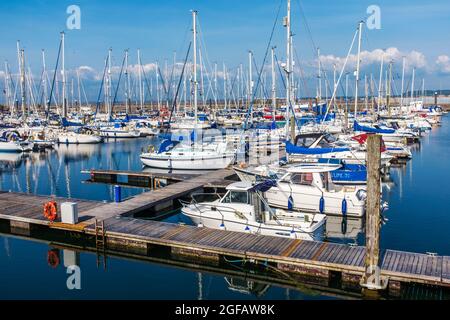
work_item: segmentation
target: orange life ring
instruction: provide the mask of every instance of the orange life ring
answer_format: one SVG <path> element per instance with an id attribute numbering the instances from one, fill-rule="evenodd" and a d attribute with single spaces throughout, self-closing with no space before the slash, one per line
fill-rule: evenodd
<path id="1" fill-rule="evenodd" d="M 53 250 L 49 250 L 47 254 L 47 261 L 49 266 L 53 268 L 59 267 L 58 266 L 60 262 L 59 254 L 59 250 L 57 249 L 51 249 Z"/>
<path id="2" fill-rule="evenodd" d="M 57 217 L 57 203 L 54 201 L 50 201 L 44 204 L 44 217 L 51 221 L 52 223 Z"/>

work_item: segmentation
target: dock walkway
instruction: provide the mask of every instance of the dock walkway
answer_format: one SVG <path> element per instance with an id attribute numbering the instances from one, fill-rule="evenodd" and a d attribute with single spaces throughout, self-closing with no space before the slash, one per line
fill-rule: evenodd
<path id="1" fill-rule="evenodd" d="M 213 260 L 218 261 L 223 258 L 230 257 L 259 264 L 270 264 L 282 272 L 297 273 L 313 276 L 329 277 L 334 272 L 341 273 L 342 279 L 359 279 L 363 276 L 366 247 L 331 243 L 300 240 L 205 228 L 132 218 L 133 213 L 157 207 L 199 191 L 215 181 L 222 181 L 234 175 L 234 171 L 225 169 L 178 182 L 159 189 L 137 195 L 119 203 L 105 203 L 93 201 L 72 199 L 8 192 L 0 192 L 0 218 L 10 222 L 11 233 L 17 233 L 19 229 L 31 230 L 36 225 L 83 234 L 86 238 L 96 235 L 95 219 L 103 220 L 107 247 L 124 252 L 137 250 L 141 250 L 144 255 L 154 246 L 166 247 L 174 253 L 193 257 L 198 261 Z M 381 254 L 381 275 L 389 277 L 389 281 L 421 283 L 443 287 L 450 287 L 450 257 L 390 250 L 383 250 Z M 59 220 L 52 223 L 43 218 L 43 203 L 53 199 L 58 203 L 70 201 L 78 203 L 80 222 L 75 225 L 62 224 Z M 26 236 L 32 236 L 33 232 L 26 232 Z"/>

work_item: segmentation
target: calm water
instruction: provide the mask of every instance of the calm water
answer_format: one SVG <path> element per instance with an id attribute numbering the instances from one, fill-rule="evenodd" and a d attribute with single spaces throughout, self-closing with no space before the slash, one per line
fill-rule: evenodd
<path id="1" fill-rule="evenodd" d="M 61 264 L 56 268 L 50 267 L 47 260 L 47 252 L 54 247 L 47 241 L 37 242 L 3 234 L 0 238 L 0 298 L 39 298 L 62 299 L 66 298 L 185 299 L 328 299 L 327 293 L 305 289 L 287 289 L 278 285 L 269 285 L 236 277 L 226 277 L 220 274 L 202 273 L 193 270 L 145 261 L 132 260 L 119 257 L 108 257 L 106 269 L 97 266 L 95 253 L 79 252 L 78 260 L 82 274 L 82 290 L 68 290 L 66 285 L 67 275 L 63 263 L 63 255 L 61 250 Z M 450 117 L 444 117 L 442 127 L 435 128 L 423 137 L 420 147 L 414 146 L 413 159 L 405 165 L 391 169 L 390 182 L 383 189 L 384 199 L 388 201 L 390 209 L 385 215 L 389 220 L 382 228 L 381 247 L 418 252 L 433 252 L 450 255 L 450 244 L 448 232 L 450 228 L 450 215 L 447 207 L 450 191 L 446 184 L 450 179 L 447 161 L 450 155 Z M 0 154 L 0 186 L 2 190 L 7 190 L 111 201 L 113 197 L 111 185 L 83 183 L 89 176 L 80 174 L 81 170 L 96 168 L 134 170 L 142 170 L 138 154 L 149 145 L 158 142 L 150 138 L 116 141 L 94 146 L 61 146 L 44 154 L 33 153 L 26 157 Z M 327 222 L 327 241 L 364 244 L 363 221 L 331 218 Z M 124 188 L 122 194 L 126 197 L 145 191 L 139 188 Z M 184 219 L 178 214 L 166 220 L 176 223 Z M 239 265 L 229 265 L 230 270 L 245 272 Z"/>

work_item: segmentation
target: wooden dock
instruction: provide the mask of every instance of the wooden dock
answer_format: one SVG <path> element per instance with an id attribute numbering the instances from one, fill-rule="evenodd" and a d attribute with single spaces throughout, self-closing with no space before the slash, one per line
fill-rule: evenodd
<path id="1" fill-rule="evenodd" d="M 119 203 L 106 203 L 72 199 L 56 198 L 5 192 L 0 193 L 0 218 L 10 222 L 10 233 L 31 236 L 33 226 L 46 227 L 84 235 L 79 241 L 85 238 L 92 239 L 98 234 L 98 228 L 94 225 L 95 220 L 103 220 L 104 225 L 105 247 L 120 252 L 128 252 L 144 256 L 154 248 L 164 248 L 173 254 L 191 258 L 198 262 L 218 263 L 224 259 L 241 260 L 257 265 L 268 266 L 285 273 L 328 279 L 338 274 L 342 281 L 358 285 L 365 270 L 366 247 L 257 235 L 205 228 L 132 218 L 131 214 L 151 208 L 159 209 L 178 199 L 203 190 L 207 185 L 216 181 L 223 181 L 235 173 L 225 169 L 199 176 L 166 186 L 166 187 L 141 194 Z M 403 283 L 417 283 L 450 288 L 450 257 L 388 250 L 380 252 L 381 275 L 389 278 L 389 289 L 396 290 Z M 57 221 L 53 223 L 46 221 L 42 214 L 42 205 L 52 198 L 59 203 L 69 201 L 78 203 L 80 222 L 75 225 L 66 225 Z"/>

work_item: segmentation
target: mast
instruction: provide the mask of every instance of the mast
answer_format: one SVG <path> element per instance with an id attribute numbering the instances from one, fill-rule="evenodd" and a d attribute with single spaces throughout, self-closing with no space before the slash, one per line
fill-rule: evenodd
<path id="1" fill-rule="evenodd" d="M 63 103 L 62 115 L 65 119 L 67 116 L 68 111 L 67 108 L 67 99 L 66 86 L 65 65 L 65 33 L 61 31 L 61 35 L 62 51 L 61 50 L 62 58 L 62 67 L 61 71 L 62 81 L 62 105 Z"/>
<path id="2" fill-rule="evenodd" d="M 362 29 L 363 21 L 359 21 L 359 32 L 358 45 L 357 64 L 356 76 L 355 93 L 354 117 L 355 122 L 357 118 L 358 100 L 358 86 L 360 77 L 359 72 L 360 74 L 360 61 L 361 47 Z"/>
<path id="3" fill-rule="evenodd" d="M 20 70 L 21 90 L 21 101 L 22 117 L 22 121 L 26 121 L 27 116 L 26 107 L 26 91 L 25 70 L 25 62 L 24 49 L 20 49 Z"/>
<path id="4" fill-rule="evenodd" d="M 386 99 L 388 111 L 388 115 L 390 118 L 391 114 L 391 108 L 390 104 L 391 92 L 392 71 L 392 69 L 393 61 L 391 60 L 389 64 L 389 74 L 387 78 L 387 90 Z"/>
<path id="5" fill-rule="evenodd" d="M 107 98 L 108 102 L 107 104 L 108 122 L 112 115 L 111 95 L 112 79 L 111 66 L 111 62 L 112 50 L 111 47 L 108 51 L 108 69 L 107 94 Z"/>
<path id="6" fill-rule="evenodd" d="M 317 48 L 318 64 L 318 92 L 317 103 L 319 104 L 322 98 L 322 88 L 321 73 L 321 69 L 320 52 L 320 48 Z"/>
<path id="7" fill-rule="evenodd" d="M 382 84 L 383 72 L 384 56 L 384 52 L 381 59 L 380 71 L 379 84 L 379 93 L 377 107 L 377 112 L 379 112 L 379 108 L 382 102 L 381 100 L 382 98 Z"/>
<path id="8" fill-rule="evenodd" d="M 126 106 L 126 114 L 129 114 L 130 112 L 130 80 L 128 68 L 128 60 L 129 54 L 128 50 L 125 50 L 125 92 L 126 102 L 125 100 Z"/>
<path id="9" fill-rule="evenodd" d="M 193 28 L 193 83 L 194 89 L 193 87 L 194 95 L 194 107 L 195 125 L 195 129 L 197 129 L 198 121 L 197 100 L 197 86 L 198 88 L 197 79 L 197 31 L 196 26 L 197 12 L 196 10 L 192 10 Z"/>
<path id="10" fill-rule="evenodd" d="M 45 55 L 45 51 L 46 50 L 42 49 L 42 62 L 43 66 L 42 79 L 43 97 L 44 101 L 44 106 L 48 105 L 47 104 L 48 95 L 47 88 L 47 79 L 46 64 Z"/>
<path id="11" fill-rule="evenodd" d="M 286 70 L 285 68 L 286 74 L 286 110 L 285 117 L 286 123 L 285 128 L 286 140 L 290 141 L 289 140 L 295 137 L 290 137 L 290 120 L 289 115 L 290 117 L 291 95 L 291 70 L 292 66 L 291 47 L 291 1 L 287 0 L 287 15 L 284 22 L 286 29 L 287 42 L 286 53 Z"/>
<path id="12" fill-rule="evenodd" d="M 224 82 L 223 80 L 224 90 L 224 109 L 227 110 L 227 103 L 228 105 L 227 98 L 227 75 L 225 63 L 223 63 L 223 76 Z"/>
<path id="13" fill-rule="evenodd" d="M 404 55 L 403 57 L 402 68 L 402 74 L 401 91 L 401 95 L 400 110 L 401 110 L 403 106 L 404 90 L 404 86 L 405 68 L 405 64 L 406 60 Z"/>
<path id="14" fill-rule="evenodd" d="M 415 66 L 413 69 L 412 76 L 411 91 L 411 102 L 415 101 L 414 100 L 414 90 L 415 74 Z"/>
<path id="15" fill-rule="evenodd" d="M 249 62 L 249 66 L 248 85 L 248 107 L 250 107 L 252 96 L 252 89 L 253 85 L 252 76 L 252 51 L 249 50 L 248 54 Z"/>
<path id="16" fill-rule="evenodd" d="M 217 85 L 217 62 L 215 62 L 214 67 L 214 90 L 215 94 L 214 95 L 215 105 L 216 111 L 218 107 L 217 94 L 218 96 Z"/>
<path id="17" fill-rule="evenodd" d="M 271 49 L 271 66 L 272 86 L 272 109 L 273 119 L 275 122 L 276 103 L 276 82 L 275 63 L 275 48 L 274 45 Z"/>
<path id="18" fill-rule="evenodd" d="M 138 73 L 139 91 L 139 96 L 140 110 L 143 110 L 143 104 L 144 104 L 142 80 L 142 71 L 141 60 L 140 49 L 137 50 L 138 60 Z"/>
<path id="19" fill-rule="evenodd" d="M 78 107 L 80 114 L 81 112 L 81 82 L 78 68 L 76 71 L 77 78 L 77 82 L 78 98 Z"/>

